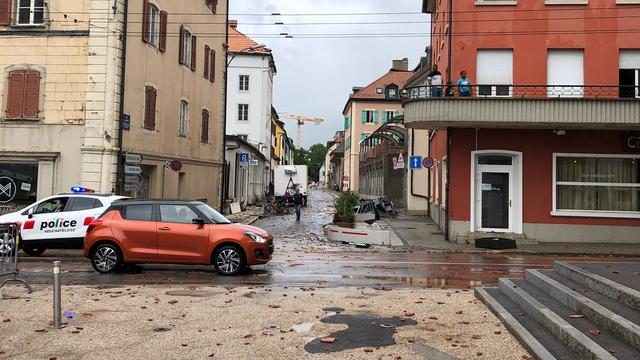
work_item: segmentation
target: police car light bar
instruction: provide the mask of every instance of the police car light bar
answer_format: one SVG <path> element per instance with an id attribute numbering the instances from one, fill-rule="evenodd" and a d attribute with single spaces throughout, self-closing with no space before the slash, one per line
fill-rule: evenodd
<path id="1" fill-rule="evenodd" d="M 74 193 L 95 193 L 95 190 L 78 186 L 75 186 L 71 188 L 71 191 Z"/>

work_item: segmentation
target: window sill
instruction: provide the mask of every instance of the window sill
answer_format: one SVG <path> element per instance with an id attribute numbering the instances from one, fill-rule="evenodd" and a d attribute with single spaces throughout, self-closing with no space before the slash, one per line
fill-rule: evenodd
<path id="1" fill-rule="evenodd" d="M 476 0 L 474 5 L 517 5 L 517 0 L 508 1 L 502 0 Z"/>
<path id="2" fill-rule="evenodd" d="M 640 4 L 640 0 L 616 0 L 616 4 Z"/>
<path id="3" fill-rule="evenodd" d="M 49 24 L 44 23 L 42 24 L 19 24 L 15 23 L 10 26 L 11 28 L 28 29 L 45 29 L 49 27 Z"/>
<path id="4" fill-rule="evenodd" d="M 588 5 L 588 0 L 545 0 L 545 5 Z"/>
<path id="5" fill-rule="evenodd" d="M 562 217 L 579 217 L 602 218 L 623 218 L 640 219 L 640 212 L 626 212 L 604 211 L 585 211 L 557 210 L 550 212 L 551 216 Z"/>
<path id="6" fill-rule="evenodd" d="M 20 117 L 16 118 L 2 118 L 1 121 L 6 122 L 39 122 L 43 120 L 43 118 L 27 118 Z"/>

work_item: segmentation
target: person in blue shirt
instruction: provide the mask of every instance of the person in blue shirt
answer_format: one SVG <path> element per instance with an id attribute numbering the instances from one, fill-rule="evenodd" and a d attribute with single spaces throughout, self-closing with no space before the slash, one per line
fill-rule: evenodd
<path id="1" fill-rule="evenodd" d="M 472 95 L 471 88 L 471 81 L 468 79 L 466 71 L 461 71 L 460 75 L 460 79 L 457 82 L 459 96 L 468 97 Z"/>

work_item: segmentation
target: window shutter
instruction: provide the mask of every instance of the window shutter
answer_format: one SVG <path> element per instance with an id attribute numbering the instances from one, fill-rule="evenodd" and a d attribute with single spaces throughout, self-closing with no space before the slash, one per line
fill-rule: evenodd
<path id="1" fill-rule="evenodd" d="M 185 44 L 184 43 L 184 31 L 185 33 L 184 25 L 181 25 L 180 27 L 179 38 L 179 53 L 178 51 L 179 59 L 179 63 L 184 65 L 183 56 Z"/>
<path id="2" fill-rule="evenodd" d="M 14 71 L 9 74 L 9 81 L 8 90 L 7 105 L 6 116 L 9 118 L 17 118 L 22 116 L 22 111 L 24 102 L 25 82 L 25 72 L 21 71 Z"/>
<path id="3" fill-rule="evenodd" d="M 374 113 L 374 124 L 378 124 L 379 113 L 380 112 L 376 111 Z"/>
<path id="4" fill-rule="evenodd" d="M 23 116 L 26 118 L 37 118 L 39 114 L 40 92 L 40 76 L 39 72 L 35 71 L 27 71 L 25 74 L 25 80 L 26 84 L 24 100 L 24 109 Z"/>
<path id="5" fill-rule="evenodd" d="M 192 36 L 191 39 L 192 43 L 191 48 L 191 69 L 192 71 L 196 71 L 196 66 L 197 46 L 197 38 L 196 36 Z"/>
<path id="6" fill-rule="evenodd" d="M 387 112 L 385 110 L 383 113 L 382 111 L 383 120 L 383 124 L 386 124 L 388 120 Z"/>
<path id="7" fill-rule="evenodd" d="M 0 25 L 10 25 L 11 23 L 11 7 L 13 0 L 0 0 Z"/>
<path id="8" fill-rule="evenodd" d="M 211 0 L 212 4 L 212 5 L 211 9 L 214 14 L 218 13 L 217 12 L 217 10 L 218 0 Z"/>
<path id="9" fill-rule="evenodd" d="M 159 50 L 162 52 L 166 52 L 167 35 L 168 17 L 168 13 L 165 11 L 160 11 L 160 29 Z"/>
<path id="10" fill-rule="evenodd" d="M 146 86 L 145 91 L 145 115 L 143 128 L 150 130 L 154 130 L 156 124 L 155 120 L 156 114 L 156 102 L 157 92 L 154 88 L 150 86 Z"/>
<path id="11" fill-rule="evenodd" d="M 345 130 L 348 129 L 348 117 L 344 117 L 344 128 Z"/>
<path id="12" fill-rule="evenodd" d="M 210 80 L 211 82 L 215 82 L 215 72 L 216 54 L 215 50 L 211 50 L 210 61 Z"/>
<path id="13" fill-rule="evenodd" d="M 205 79 L 209 79 L 209 75 L 210 65 L 209 60 L 210 62 L 210 49 L 208 45 L 205 45 L 204 52 L 204 77 Z"/>
<path id="14" fill-rule="evenodd" d="M 209 137 L 209 113 L 208 111 L 203 109 L 202 112 L 202 130 L 201 141 L 204 143 L 208 143 Z"/>
<path id="15" fill-rule="evenodd" d="M 151 129 L 155 130 L 156 128 L 156 108 L 157 90 L 154 88 L 152 88 L 151 95 Z"/>
<path id="16" fill-rule="evenodd" d="M 395 111 L 397 112 L 394 112 L 394 118 L 398 117 L 399 113 L 400 112 Z"/>
<path id="17" fill-rule="evenodd" d="M 142 27 L 142 38 L 143 42 L 148 43 L 150 43 L 149 32 L 150 25 L 149 10 L 149 2 L 148 0 L 144 0 L 143 3 Z"/>
<path id="18" fill-rule="evenodd" d="M 367 119 L 367 114 L 365 110 L 363 110 L 362 113 L 362 123 L 365 124 Z"/>

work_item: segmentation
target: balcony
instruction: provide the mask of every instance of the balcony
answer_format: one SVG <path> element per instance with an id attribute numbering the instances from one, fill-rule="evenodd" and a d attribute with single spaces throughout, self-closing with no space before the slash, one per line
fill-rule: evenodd
<path id="1" fill-rule="evenodd" d="M 473 85 L 469 96 L 460 96 L 457 86 L 449 89 L 440 89 L 430 86 L 411 87 L 403 90 L 405 114 L 405 125 L 410 128 L 439 130 L 449 127 L 480 128 L 510 128 L 595 129 L 630 130 L 640 129 L 640 87 L 634 86 L 557 86 L 535 85 Z M 439 92 L 449 96 L 434 96 Z"/>

